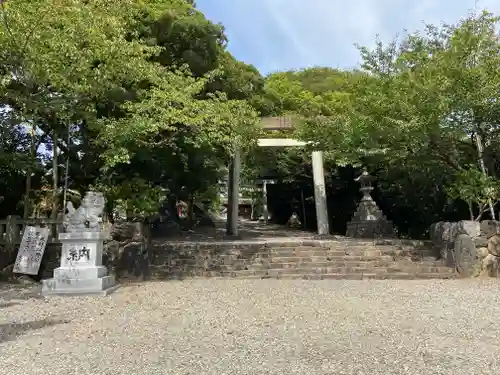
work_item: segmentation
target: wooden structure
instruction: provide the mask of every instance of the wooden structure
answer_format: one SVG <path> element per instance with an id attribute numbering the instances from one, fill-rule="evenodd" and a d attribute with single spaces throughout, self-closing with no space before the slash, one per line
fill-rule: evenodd
<path id="1" fill-rule="evenodd" d="M 36 218 L 24 220 L 18 216 L 10 215 L 6 219 L 0 220 L 0 244 L 5 245 L 17 245 L 21 243 L 24 227 L 28 225 L 33 226 L 49 227 L 50 231 L 49 237 L 47 243 L 59 243 L 57 237 L 60 232 L 63 232 L 62 219 Z"/>
<path id="2" fill-rule="evenodd" d="M 294 121 L 292 117 L 280 116 L 275 117 L 265 117 L 261 119 L 261 127 L 266 131 L 272 131 L 279 130 L 290 131 L 295 128 Z"/>

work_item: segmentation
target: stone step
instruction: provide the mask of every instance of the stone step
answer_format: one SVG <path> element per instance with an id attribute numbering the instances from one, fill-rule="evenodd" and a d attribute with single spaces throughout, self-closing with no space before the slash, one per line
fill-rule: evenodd
<path id="1" fill-rule="evenodd" d="M 156 270 L 160 270 L 165 273 L 172 272 L 191 273 L 194 275 L 207 276 L 214 276 L 218 273 L 225 272 L 237 272 L 241 271 L 256 272 L 293 273 L 301 272 L 306 273 L 350 273 L 355 272 L 394 273 L 398 272 L 421 273 L 455 273 L 454 269 L 447 266 L 441 263 L 402 263 L 380 264 L 354 262 L 341 264 L 335 263 L 307 263 L 269 264 L 249 264 L 227 265 L 206 265 L 202 264 L 194 265 L 159 265 L 150 267 L 153 273 Z"/>
<path id="2" fill-rule="evenodd" d="M 289 279 L 400 279 L 433 278 L 442 279 L 455 277 L 454 270 L 446 266 L 442 260 L 436 260 L 432 250 L 422 248 L 423 243 L 399 241 L 361 241 L 357 240 L 321 241 L 304 241 L 267 243 L 237 243 L 190 245 L 186 248 L 179 244 L 153 248 L 151 274 L 153 279 L 212 277 L 221 278 L 247 278 L 258 279 L 262 278 Z"/>
<path id="3" fill-rule="evenodd" d="M 391 275 L 408 274 L 416 275 L 425 274 L 430 274 L 439 275 L 436 277 L 451 276 L 455 274 L 452 270 L 444 269 L 439 269 L 425 268 L 417 270 L 411 269 L 391 269 L 387 270 L 383 269 L 340 268 L 324 268 L 320 269 L 308 268 L 300 268 L 298 269 L 276 270 L 269 269 L 265 270 L 206 270 L 202 269 L 178 270 L 164 270 L 151 272 L 151 275 L 155 275 L 162 279 L 172 276 L 193 277 L 232 277 L 233 274 L 240 277 L 247 276 L 257 276 L 277 278 L 287 275 L 308 275 L 339 274 L 374 275 L 392 277 Z"/>
<path id="4" fill-rule="evenodd" d="M 311 280 L 325 280 L 329 279 L 340 280 L 355 280 L 372 279 L 387 280 L 385 279 L 400 280 L 427 279 L 451 279 L 456 277 L 456 274 L 444 273 L 404 273 L 404 272 L 389 274 L 363 273 L 299 273 L 295 274 L 265 275 L 254 273 L 248 273 L 241 271 L 236 272 L 224 273 L 219 278 L 259 279 L 279 279 L 298 280 L 302 279 Z"/>
<path id="5" fill-rule="evenodd" d="M 264 262 L 277 263 L 310 262 L 335 262 L 358 261 L 375 261 L 379 262 L 384 261 L 390 262 L 408 259 L 417 262 L 426 261 L 435 262 L 437 257 L 427 256 L 402 256 L 397 254 L 385 255 L 378 255 L 374 254 L 366 255 L 346 255 L 345 253 L 325 254 L 314 253 L 294 254 L 280 254 L 278 255 L 262 253 L 256 253 L 249 257 L 244 257 L 237 255 L 218 255 L 218 262 L 228 264 L 238 262 L 245 262 L 250 263 L 255 262 L 260 263 Z M 169 255 L 163 258 L 169 262 L 174 262 L 184 264 L 195 264 L 201 261 L 213 259 L 213 256 L 197 256 L 189 257 Z"/>
<path id="6" fill-rule="evenodd" d="M 381 264 L 388 264 L 396 262 L 404 262 L 412 264 L 422 263 L 426 264 L 437 263 L 443 263 L 444 260 L 433 257 L 418 258 L 414 257 L 402 257 L 390 255 L 376 256 L 362 256 L 354 255 L 332 256 L 279 256 L 279 257 L 260 255 L 249 258 L 244 258 L 232 256 L 206 257 L 179 258 L 175 257 L 165 257 L 163 263 L 194 265 L 203 263 L 232 265 L 243 264 L 268 264 L 291 263 L 336 263 L 340 264 L 354 262 Z"/>
<path id="7" fill-rule="evenodd" d="M 416 249 L 409 247 L 381 246 L 330 246 L 326 247 L 322 246 L 288 246 L 277 246 L 271 247 L 263 246 L 243 248 L 235 247 L 228 247 L 196 248 L 192 247 L 186 248 L 166 248 L 157 246 L 153 248 L 153 252 L 161 253 L 165 253 L 181 257 L 187 257 L 209 255 L 236 255 L 251 256 L 257 254 L 267 254 L 275 256 L 282 254 L 289 256 L 296 253 L 296 256 L 307 255 L 327 255 L 331 256 L 340 255 L 364 255 L 378 256 L 391 254 L 408 255 L 416 255 L 431 256 L 434 250 L 428 249 Z"/>
<path id="8" fill-rule="evenodd" d="M 381 275 L 383 274 L 370 274 L 314 274 L 292 275 L 283 275 L 278 278 L 284 280 L 289 279 L 324 280 L 330 279 L 337 280 L 405 280 L 430 279 L 451 279 L 455 276 L 448 274 L 438 274 L 434 273 L 428 274 L 420 274 L 400 273 Z"/>
<path id="9" fill-rule="evenodd" d="M 264 279 L 287 280 L 325 280 L 329 279 L 342 280 L 361 280 L 365 279 L 394 280 L 430 279 L 451 279 L 457 277 L 452 274 L 441 274 L 437 273 L 427 274 L 420 274 L 402 273 L 386 274 L 354 273 L 348 274 L 349 273 L 308 274 L 296 274 L 270 275 L 259 273 L 252 273 L 233 272 L 210 275 L 205 275 L 178 273 L 174 273 L 166 275 L 152 275 L 154 279 L 171 280 L 194 279 L 205 279 L 209 278 L 218 279 Z"/>
<path id="10" fill-rule="evenodd" d="M 267 248 L 288 247 L 342 247 L 340 248 L 350 247 L 354 248 L 358 247 L 373 247 L 381 246 L 399 248 L 413 248 L 418 249 L 432 247 L 432 241 L 385 239 L 366 240 L 349 238 L 336 239 L 318 238 L 320 239 L 294 238 L 281 238 L 279 239 L 273 239 L 261 240 L 257 239 L 230 241 L 190 241 L 162 240 L 158 239 L 152 241 L 152 246 L 156 247 L 172 249 L 210 249 L 215 247 L 248 248 L 252 248 L 263 247 Z"/>
<path id="11" fill-rule="evenodd" d="M 327 267 L 321 266 L 293 266 L 286 268 L 273 268 L 249 266 L 244 269 L 240 269 L 228 267 L 224 267 L 208 269 L 203 267 L 153 267 L 151 274 L 176 275 L 190 277 L 199 276 L 203 277 L 232 276 L 230 275 L 245 276 L 267 276 L 275 278 L 286 275 L 329 274 L 353 274 L 364 275 L 368 274 L 379 275 L 387 275 L 410 274 L 414 275 L 423 274 L 434 274 L 450 276 L 455 273 L 453 269 L 440 265 L 429 265 L 407 266 L 394 264 L 388 267 L 366 267 L 361 265 L 345 266 L 331 266 Z"/>
<path id="12" fill-rule="evenodd" d="M 402 260 L 406 260 L 418 262 L 435 262 L 437 261 L 435 257 L 425 257 L 421 258 L 411 257 L 400 257 L 391 255 L 373 256 L 345 255 L 337 255 L 333 256 L 291 256 L 267 257 L 269 258 L 261 257 L 256 257 L 254 261 L 266 261 L 272 263 L 283 263 L 306 262 L 368 262 L 372 261 L 381 262 L 392 262 Z"/>
<path id="13" fill-rule="evenodd" d="M 384 255 L 384 254 L 401 253 L 432 253 L 431 249 L 400 248 L 392 246 L 361 246 L 339 247 L 326 247 L 304 246 L 300 246 L 296 247 L 275 247 L 267 249 L 259 249 L 259 252 L 263 252 L 267 251 L 272 254 L 287 253 L 317 253 L 333 253 L 337 252 L 340 253 L 357 254 L 368 253 Z"/>
<path id="14" fill-rule="evenodd" d="M 253 268 L 246 270 L 240 270 L 259 273 L 264 273 L 272 275 L 297 274 L 325 274 L 329 273 L 350 274 L 362 273 L 385 274 L 409 273 L 413 274 L 422 273 L 451 274 L 455 273 L 451 270 L 446 268 L 424 267 L 416 269 L 412 268 L 403 268 L 399 267 L 384 269 L 386 268 L 370 268 L 348 267 L 332 267 L 316 268 L 310 267 L 312 268 L 299 268 L 277 269 L 257 269 Z M 222 270 L 219 272 L 240 272 L 235 270 Z"/>
<path id="15" fill-rule="evenodd" d="M 263 272 L 274 275 L 293 274 L 324 274 L 333 273 L 337 274 L 366 273 L 382 274 L 389 273 L 400 273 L 398 272 L 407 273 L 452 273 L 452 270 L 444 267 L 437 267 L 433 266 L 429 267 L 397 267 L 391 268 L 353 267 L 300 267 L 277 269 L 254 269 L 242 270 L 244 271 Z M 231 272 L 229 269 L 227 272 Z"/>
<path id="16" fill-rule="evenodd" d="M 282 261 L 278 262 L 263 260 L 265 261 L 257 261 L 247 264 L 243 262 L 236 262 L 232 264 L 224 264 L 220 266 L 249 266 L 273 268 L 291 268 L 300 266 L 309 267 L 348 266 L 373 267 L 379 267 L 402 266 L 411 267 L 434 266 L 439 266 L 446 267 L 445 263 L 438 261 L 431 261 L 427 260 L 423 261 L 414 261 L 403 259 L 395 261 L 391 260 L 357 260 L 347 259 L 325 260 L 318 261 L 316 260 L 304 260 L 298 261 L 283 259 Z"/>
<path id="17" fill-rule="evenodd" d="M 159 266 L 163 267 L 204 268 L 241 269 L 246 267 L 263 268 L 270 268 L 277 269 L 303 267 L 364 267 L 368 268 L 393 267 L 429 267 L 436 266 L 447 267 L 442 261 L 429 260 L 415 261 L 408 259 L 400 259 L 395 261 L 394 259 L 360 259 L 344 257 L 336 259 L 319 259 L 321 260 L 312 259 L 280 258 L 279 260 L 273 259 L 262 259 L 246 260 L 242 259 L 222 262 L 218 261 L 202 260 L 189 260 L 185 261 L 179 260 L 171 260 Z"/>

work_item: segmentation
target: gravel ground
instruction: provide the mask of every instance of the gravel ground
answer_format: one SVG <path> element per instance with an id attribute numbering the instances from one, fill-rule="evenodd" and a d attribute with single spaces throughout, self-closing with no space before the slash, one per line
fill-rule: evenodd
<path id="1" fill-rule="evenodd" d="M 191 280 L 187 281 L 147 283 L 125 286 L 109 297 L 32 298 L 28 293 L 0 291 L 0 373 L 12 375 L 105 374 L 215 374 L 283 374 L 290 375 L 337 374 L 412 374 L 454 374 L 500 374 L 500 297 L 498 281 L 465 280 L 421 281 L 360 281 Z"/>

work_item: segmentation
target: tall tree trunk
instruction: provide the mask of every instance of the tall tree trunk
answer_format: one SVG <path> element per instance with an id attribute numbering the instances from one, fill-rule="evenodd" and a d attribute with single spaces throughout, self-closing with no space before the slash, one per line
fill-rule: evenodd
<path id="1" fill-rule="evenodd" d="M 473 204 L 472 201 L 469 201 L 468 204 L 469 212 L 470 216 L 470 220 L 472 221 L 476 220 L 475 219 L 473 208 Z"/>
<path id="2" fill-rule="evenodd" d="M 30 204 L 31 181 L 31 177 L 32 171 L 31 167 L 28 167 L 27 170 L 26 180 L 25 189 L 24 208 L 23 217 L 24 220 L 27 220 L 29 216 Z"/>
<path id="3" fill-rule="evenodd" d="M 66 142 L 67 147 L 66 156 L 65 168 L 64 183 L 63 200 L 62 209 L 64 215 L 66 212 L 67 199 L 68 187 L 69 171 L 70 149 L 70 128 L 68 125 L 67 138 L 67 144 Z M 112 218 L 112 213 L 111 216 Z"/>
<path id="4" fill-rule="evenodd" d="M 52 192 L 52 209 L 50 217 L 53 219 L 57 218 L 58 204 L 58 137 L 57 130 L 53 130 L 53 145 L 52 176 L 53 181 Z"/>
<path id="5" fill-rule="evenodd" d="M 30 210 L 30 200 L 32 181 L 33 166 L 35 162 L 36 150 L 36 144 L 35 140 L 36 132 L 36 125 L 32 124 L 31 128 L 31 132 L 30 155 L 26 175 L 25 193 L 24 204 L 23 218 L 24 220 L 28 219 Z"/>
<path id="6" fill-rule="evenodd" d="M 483 156 L 484 149 L 481 136 L 478 130 L 475 135 L 477 148 L 480 167 L 484 176 L 488 176 L 486 169 L 484 159 L 484 154 Z M 488 199 L 488 204 L 491 217 L 492 220 L 495 220 L 495 213 L 493 204 L 491 199 Z"/>

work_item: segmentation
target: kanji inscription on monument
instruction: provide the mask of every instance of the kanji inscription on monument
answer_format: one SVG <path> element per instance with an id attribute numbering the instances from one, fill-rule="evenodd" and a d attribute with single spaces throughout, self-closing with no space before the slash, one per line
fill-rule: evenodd
<path id="1" fill-rule="evenodd" d="M 73 262 L 88 263 L 90 260 L 90 250 L 86 245 L 82 244 L 83 245 L 75 245 L 70 248 L 68 252 L 67 261 L 69 262 Z"/>
<path id="2" fill-rule="evenodd" d="M 30 226 L 26 226 L 19 249 L 13 271 L 15 273 L 19 273 L 31 275 L 37 275 L 40 267 L 41 262 L 47 242 L 49 234 L 49 229 L 40 227 Z"/>

